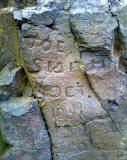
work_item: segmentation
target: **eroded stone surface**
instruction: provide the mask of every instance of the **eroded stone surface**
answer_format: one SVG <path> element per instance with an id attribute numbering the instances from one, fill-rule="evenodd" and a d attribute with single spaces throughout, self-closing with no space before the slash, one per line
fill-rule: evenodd
<path id="1" fill-rule="evenodd" d="M 31 22 L 29 23 L 34 23 L 36 25 L 51 25 L 53 23 L 57 16 L 58 10 L 55 8 L 50 8 L 52 9 L 44 7 L 40 9 L 41 8 L 34 7 L 30 7 L 32 8 L 27 8 L 23 10 L 17 11 L 14 12 L 14 18 L 18 20 L 27 19 L 29 21 Z"/>
<path id="2" fill-rule="evenodd" d="M 0 102 L 0 128 L 5 138 L 8 142 L 10 144 L 13 146 L 12 150 L 3 157 L 3 160 L 8 160 L 14 159 L 18 160 L 19 159 L 23 159 L 26 157 L 29 159 L 35 159 L 39 160 L 43 159 L 50 160 L 51 158 L 51 154 L 49 138 L 45 128 L 45 125 L 41 116 L 40 110 L 39 110 L 38 106 L 37 101 L 31 98 L 27 97 L 22 97 L 24 98 L 10 98 L 9 100 Z"/>
<path id="3" fill-rule="evenodd" d="M 23 24 L 23 34 L 22 44 L 24 56 L 24 60 L 27 67 L 30 72 L 31 79 L 36 87 L 35 92 L 36 96 L 44 101 L 42 104 L 42 112 L 43 112 L 48 125 L 50 134 L 52 139 L 53 147 L 54 159 L 65 159 L 69 157 L 77 158 L 77 154 L 82 155 L 81 153 L 84 152 L 83 155 L 85 155 L 90 146 L 89 147 L 90 141 L 89 136 L 85 130 L 83 123 L 86 123 L 97 118 L 102 118 L 106 116 L 106 113 L 102 107 L 100 103 L 90 88 L 88 81 L 84 73 L 85 66 L 80 61 L 79 53 L 73 39 L 73 35 L 67 35 L 61 36 L 58 32 L 48 28 L 48 27 L 41 26 L 35 27 L 27 24 Z M 30 66 L 33 66 L 32 70 L 31 70 Z M 61 29 L 58 26 L 58 31 Z M 33 43 L 28 46 L 27 44 L 31 43 Z M 33 58 L 31 61 L 29 57 Z M 35 66 L 38 67 L 37 71 Z M 33 34 L 36 37 L 32 37 Z M 78 134 L 81 135 L 83 136 L 78 136 Z M 69 150 L 69 152 L 66 151 Z"/>
<path id="4" fill-rule="evenodd" d="M 37 1 L 35 0 L 15 0 L 15 6 L 19 9 L 29 6 L 33 6 L 37 4 Z"/>
<path id="5" fill-rule="evenodd" d="M 25 86 L 25 81 L 26 77 L 24 76 L 24 72 L 23 68 L 19 67 L 15 68 L 13 63 L 8 65 L 0 72 L 0 100 L 5 100 L 12 96 L 16 96 L 23 95 L 23 90 Z"/>
<path id="6" fill-rule="evenodd" d="M 16 26 L 14 22 L 13 14 L 8 12 L 8 9 L 5 13 L 1 11 L 0 12 L 0 72 L 8 63 L 12 62 L 10 63 L 15 63 L 16 60 L 17 62 L 17 64 L 19 64 L 21 60 L 20 57 L 20 47 L 19 40 L 17 32 Z"/>
<path id="7" fill-rule="evenodd" d="M 124 82 L 126 78 L 126 76 L 120 72 L 113 68 L 103 68 L 99 70 L 95 69 L 91 70 L 92 71 L 87 71 L 87 74 L 91 83 L 92 86 L 97 94 L 100 96 L 101 100 L 105 101 L 112 100 L 110 101 L 116 100 L 117 103 L 120 103 L 121 97 L 122 95 L 126 94 L 126 87 Z M 108 84 L 107 82 L 108 80 Z M 119 89 L 119 93 L 118 91 Z"/>
<path id="8" fill-rule="evenodd" d="M 81 10 L 76 9 L 71 11 L 71 19 L 70 17 L 71 22 L 71 26 L 74 33 L 78 42 L 79 42 L 80 47 L 82 50 L 91 51 L 97 51 L 112 52 L 112 48 L 114 39 L 114 30 L 115 30 L 117 26 L 117 22 L 116 19 L 111 16 L 110 12 L 98 11 L 93 11 L 85 9 L 81 9 Z"/>
<path id="9" fill-rule="evenodd" d="M 117 71 L 115 55 L 114 45 L 115 41 L 115 30 L 118 25 L 115 17 L 112 16 L 109 10 L 109 2 L 105 1 L 103 3 L 99 2 L 93 3 L 89 1 L 81 5 L 81 10 L 76 2 L 69 4 L 69 0 L 66 4 L 66 9 L 70 10 L 71 16 L 65 11 L 60 11 L 55 20 L 52 28 L 47 27 L 42 25 L 36 26 L 26 23 L 22 24 L 22 38 L 23 58 L 29 72 L 29 75 L 33 85 L 36 97 L 42 102 L 42 109 L 49 131 L 52 141 L 53 158 L 61 160 L 64 159 L 72 159 L 74 160 L 87 158 L 91 160 L 94 159 L 114 159 L 118 158 L 118 153 L 126 148 L 122 146 L 123 140 L 126 136 L 119 133 L 117 122 L 113 126 L 112 119 L 115 120 L 115 114 L 112 114 L 112 110 L 119 108 L 118 106 L 121 102 L 121 97 L 125 94 L 126 90 L 125 81 L 126 77 L 121 75 L 121 73 Z M 51 7 L 48 3 L 42 5 Z M 112 63 L 111 57 L 115 59 Z M 75 39 L 78 43 L 78 47 L 75 41 Z M 85 74 L 85 69 L 86 71 L 87 77 Z M 95 77 L 93 75 L 95 71 Z M 125 134 L 125 128 L 123 132 Z"/>

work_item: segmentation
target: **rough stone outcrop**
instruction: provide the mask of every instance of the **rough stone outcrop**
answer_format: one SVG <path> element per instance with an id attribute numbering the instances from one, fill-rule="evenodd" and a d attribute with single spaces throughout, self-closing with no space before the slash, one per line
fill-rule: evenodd
<path id="1" fill-rule="evenodd" d="M 2 159 L 5 160 L 19 159 L 42 160 L 40 159 L 50 160 L 51 158 L 50 142 L 49 141 L 48 133 L 46 132 L 45 125 L 42 118 L 37 102 L 33 99 L 29 97 L 25 97 L 21 98 L 10 98 L 9 100 L 0 102 L 0 119 L 1 123 L 0 127 L 1 131 L 8 143 L 12 146 L 12 150 L 11 150 L 6 154 L 4 155 Z"/>
<path id="2" fill-rule="evenodd" d="M 15 67 L 14 69 L 14 64 L 10 64 L 6 66 L 0 73 L 0 100 L 5 100 L 9 98 L 10 96 L 14 96 L 21 95 L 23 94 L 23 90 L 25 86 L 25 80 L 23 68 L 19 67 Z"/>
<path id="3" fill-rule="evenodd" d="M 112 50 L 113 45 L 114 41 L 115 32 L 114 32 L 117 27 L 118 24 L 117 23 L 116 18 L 113 18 L 109 10 L 109 8 L 103 8 L 103 5 L 99 4 L 97 5 L 95 9 L 92 9 L 92 4 L 89 4 L 88 7 L 90 6 L 90 8 L 87 8 L 87 5 L 86 3 L 83 8 L 79 9 L 72 9 L 71 12 L 70 20 L 72 29 L 74 33 L 75 37 L 79 44 L 81 50 L 88 51 L 92 51 L 97 52 L 95 51 L 100 51 L 104 53 L 107 52 L 108 55 Z"/>
<path id="4" fill-rule="evenodd" d="M 126 66 L 127 55 L 127 26 L 126 22 L 127 12 L 127 4 L 125 0 L 66 0 L 22 0 L 24 1 L 16 0 L 8 3 L 0 2 L 0 91 L 0 154 L 2 160 L 94 160 L 127 160 L 127 113 L 126 109 L 127 101 L 127 70 Z"/>

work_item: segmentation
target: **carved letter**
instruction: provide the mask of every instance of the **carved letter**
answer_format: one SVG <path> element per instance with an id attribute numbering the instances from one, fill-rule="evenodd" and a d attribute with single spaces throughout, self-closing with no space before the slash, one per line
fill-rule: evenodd
<path id="1" fill-rule="evenodd" d="M 64 41 L 60 40 L 58 40 L 57 43 L 57 52 L 63 52 L 64 50 L 65 44 L 64 46 Z"/>
<path id="2" fill-rule="evenodd" d="M 57 116 L 60 116 L 63 112 L 64 114 L 64 109 L 62 108 L 57 108 Z"/>
<path id="3" fill-rule="evenodd" d="M 49 61 L 48 64 L 48 71 L 50 72 L 54 72 L 58 73 L 63 72 L 63 66 L 62 62 L 53 62 Z"/>
<path id="4" fill-rule="evenodd" d="M 50 91 L 50 96 L 53 98 L 58 98 L 61 94 L 61 88 L 58 86 L 53 86 Z"/>
<path id="5" fill-rule="evenodd" d="M 80 90 L 81 96 L 84 96 L 84 88 L 81 86 L 79 86 Z"/>
<path id="6" fill-rule="evenodd" d="M 49 40 L 45 40 L 42 42 L 42 46 L 45 51 L 46 51 L 50 50 L 51 46 L 51 41 Z"/>
<path id="7" fill-rule="evenodd" d="M 74 95 L 72 92 L 74 91 L 72 89 L 75 87 L 71 86 L 70 86 L 65 88 L 65 93 L 67 97 L 73 97 Z"/>

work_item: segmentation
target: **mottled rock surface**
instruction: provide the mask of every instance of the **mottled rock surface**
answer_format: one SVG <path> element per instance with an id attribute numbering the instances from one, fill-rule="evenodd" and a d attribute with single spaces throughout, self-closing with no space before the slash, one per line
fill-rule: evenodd
<path id="1" fill-rule="evenodd" d="M 14 64 L 10 64 L 6 66 L 0 73 L 0 100 L 5 100 L 9 98 L 11 96 L 16 96 L 21 95 L 23 94 L 23 90 L 25 86 L 25 78 L 23 68 L 19 67 L 15 67 L 14 69 Z"/>
<path id="2" fill-rule="evenodd" d="M 97 160 L 127 160 L 127 108 L 127 43 L 127 4 L 126 0 L 37 0 L 23 0 L 9 1 L 6 2 L 0 1 L 0 81 L 0 156 L 2 160 Z"/>
<path id="3" fill-rule="evenodd" d="M 17 33 L 16 26 L 14 22 L 13 14 L 6 11 L 5 12 L 1 10 L 0 13 L 0 70 L 2 70 L 7 64 L 11 62 L 11 63 L 17 61 L 18 64 L 20 61 L 20 46 L 18 42 L 19 42 L 18 34 Z M 8 8 L 7 10 L 9 10 Z"/>
<path id="4" fill-rule="evenodd" d="M 45 125 L 41 116 L 41 115 L 37 102 L 33 99 L 29 97 L 25 97 L 21 98 L 10 98 L 9 100 L 0 102 L 0 121 L 1 123 L 0 128 L 4 136 L 8 143 L 12 145 L 12 150 L 11 150 L 1 159 L 5 160 L 20 159 L 25 159 L 25 157 L 28 157 L 28 159 L 35 160 L 33 159 L 42 160 L 40 159 L 50 160 L 51 158 L 50 144 L 48 135 L 45 128 Z"/>
<path id="5" fill-rule="evenodd" d="M 77 9 L 72 10 L 71 13 L 70 20 L 72 29 L 78 42 L 79 42 L 80 48 L 82 50 L 88 51 L 92 51 L 96 52 L 97 51 L 108 52 L 108 55 L 111 51 L 112 53 L 112 47 L 114 42 L 114 36 L 115 32 L 114 31 L 117 27 L 118 24 L 117 23 L 116 19 L 112 17 L 110 12 L 106 10 L 98 9 L 97 11 L 92 10 L 88 11 L 90 10 L 83 8 L 79 10 Z"/>

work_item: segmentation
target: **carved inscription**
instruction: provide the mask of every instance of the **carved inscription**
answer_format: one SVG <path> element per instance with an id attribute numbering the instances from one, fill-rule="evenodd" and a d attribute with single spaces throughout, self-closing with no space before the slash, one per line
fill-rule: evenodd
<path id="1" fill-rule="evenodd" d="M 46 39 L 42 41 L 41 46 L 42 44 L 42 47 L 45 51 L 49 51 L 53 45 L 49 37 L 49 34 Z M 64 52 L 65 44 L 63 40 L 57 40 L 57 45 L 56 43 L 57 47 L 56 45 L 57 51 L 58 55 L 59 53 L 63 53 Z"/>
<path id="2" fill-rule="evenodd" d="M 64 41 L 60 40 L 58 40 L 57 43 L 57 52 L 64 52 L 64 48 L 65 46 Z"/>
<path id="3" fill-rule="evenodd" d="M 71 62 L 67 65 L 68 67 L 69 68 L 64 68 L 64 63 L 59 61 L 58 62 L 54 61 L 49 61 L 45 63 L 40 59 L 35 59 L 35 65 L 36 65 L 40 68 L 41 68 L 46 71 L 51 72 L 59 73 L 66 72 L 66 70 L 70 72 L 72 72 L 79 71 L 80 65 L 79 67 L 80 63 L 76 62 Z"/>
<path id="4" fill-rule="evenodd" d="M 42 58 L 42 60 L 38 58 L 39 59 L 35 59 L 34 62 L 34 64 L 44 71 L 45 71 L 51 72 L 58 73 L 66 72 L 64 73 L 69 72 L 75 72 L 80 70 L 80 62 L 76 61 L 72 62 L 69 62 L 69 63 L 65 65 L 64 62 L 58 61 L 49 61 L 45 62 Z"/>
<path id="5" fill-rule="evenodd" d="M 48 64 L 48 71 L 50 72 L 54 72 L 58 73 L 63 72 L 63 66 L 62 62 L 55 62 L 49 61 Z"/>
<path id="6" fill-rule="evenodd" d="M 61 94 L 61 88 L 58 86 L 53 86 L 50 90 L 50 95 L 51 97 L 56 98 L 60 96 Z"/>
<path id="7" fill-rule="evenodd" d="M 41 44 L 43 49 L 43 50 L 48 51 L 51 49 L 52 44 L 50 39 L 49 38 L 49 33 L 46 38 L 46 39 L 43 40 Z"/>
<path id="8" fill-rule="evenodd" d="M 70 87 L 66 87 L 65 90 L 65 95 L 68 97 L 73 97 L 74 96 L 73 92 L 73 88 L 75 87 L 71 86 L 68 86 Z"/>
<path id="9" fill-rule="evenodd" d="M 42 48 L 46 51 L 50 50 L 52 44 L 50 40 L 47 39 L 47 40 L 42 41 Z"/>
<path id="10" fill-rule="evenodd" d="M 64 109 L 62 108 L 57 108 L 57 116 L 60 116 L 64 111 Z"/>
<path id="11" fill-rule="evenodd" d="M 63 88 L 59 86 L 55 85 L 57 86 L 53 86 L 49 89 L 48 94 L 49 92 L 50 98 L 59 98 L 63 95 L 64 95 L 69 98 L 74 97 L 74 96 L 79 94 L 79 95 L 83 96 L 84 94 L 84 88 L 82 87 L 76 86 L 78 87 L 74 86 L 70 86 Z M 47 93 L 47 91 L 46 91 L 44 92 L 43 93 L 43 94 Z M 62 91 L 63 89 L 63 93 Z"/>
<path id="12" fill-rule="evenodd" d="M 84 96 L 84 91 L 85 93 L 84 88 L 84 87 L 79 85 L 78 86 L 78 87 L 82 96 Z"/>

